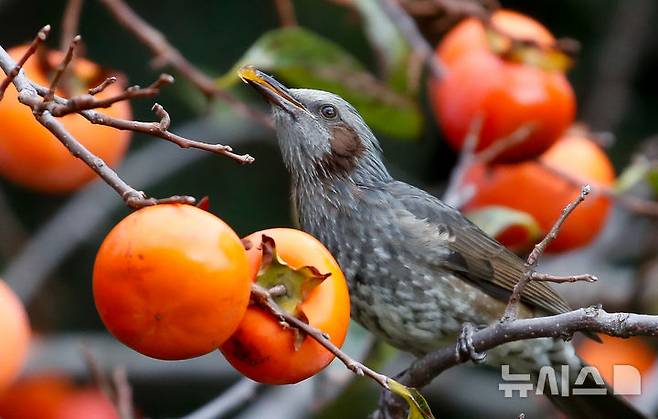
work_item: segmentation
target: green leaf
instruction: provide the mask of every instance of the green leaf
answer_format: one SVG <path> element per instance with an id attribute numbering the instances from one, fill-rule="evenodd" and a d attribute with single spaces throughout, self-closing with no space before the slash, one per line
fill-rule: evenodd
<path id="1" fill-rule="evenodd" d="M 493 205 L 480 208 L 470 211 L 464 215 L 486 232 L 490 237 L 496 237 L 507 229 L 513 226 L 518 226 L 525 229 L 530 241 L 534 241 L 540 237 L 542 233 L 540 226 L 534 218 L 527 213 L 506 207 Z"/>
<path id="2" fill-rule="evenodd" d="M 639 158 L 625 168 L 617 178 L 613 188 L 616 193 L 621 193 L 630 189 L 639 183 L 646 180 L 657 190 L 658 183 L 656 183 L 656 171 L 646 158 Z"/>
<path id="3" fill-rule="evenodd" d="M 418 390 L 414 388 L 407 387 L 394 380 L 389 378 L 387 382 L 389 387 L 389 390 L 395 394 L 405 399 L 405 400 L 409 406 L 409 411 L 407 419 L 435 419 L 426 400 Z"/>
<path id="4" fill-rule="evenodd" d="M 410 78 L 409 71 L 413 66 L 409 66 L 412 54 L 412 49 L 400 32 L 397 27 L 383 10 L 378 0 L 354 0 L 353 4 L 360 14 L 364 22 L 365 33 L 370 43 L 376 51 L 381 60 L 385 70 L 385 74 L 388 84 L 398 91 L 406 93 L 415 93 L 418 87 L 418 83 L 414 86 L 410 86 Z"/>
<path id="5" fill-rule="evenodd" d="M 419 135 L 422 127 L 422 116 L 417 104 L 410 98 L 394 91 L 373 76 L 353 57 L 336 44 L 316 34 L 301 28 L 283 28 L 268 32 L 255 42 L 252 46 L 228 73 L 217 80 L 218 85 L 225 88 L 234 84 L 239 80 L 237 70 L 244 65 L 251 65 L 263 71 L 272 72 L 293 87 L 311 88 L 329 91 L 340 95 L 357 108 L 371 128 L 383 134 L 399 138 L 411 139 Z"/>
<path id="6" fill-rule="evenodd" d="M 305 301 L 312 290 L 330 276 L 330 273 L 324 274 L 320 273 L 315 267 L 310 266 L 306 266 L 296 269 L 290 266 L 278 255 L 274 239 L 263 234 L 261 244 L 263 255 L 263 261 L 260 269 L 258 273 L 256 282 L 263 287 L 267 289 L 271 289 L 278 285 L 285 286 L 286 293 L 279 296 L 275 296 L 274 299 L 278 305 L 289 313 L 298 316 L 304 317 L 301 308 L 301 304 Z"/>

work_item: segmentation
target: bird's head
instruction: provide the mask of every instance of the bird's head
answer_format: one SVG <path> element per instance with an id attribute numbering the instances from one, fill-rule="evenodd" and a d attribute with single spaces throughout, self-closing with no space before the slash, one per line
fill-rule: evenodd
<path id="1" fill-rule="evenodd" d="M 306 89 L 289 89 L 272 77 L 252 67 L 243 67 L 239 72 L 239 76 L 248 84 L 255 88 L 272 106 L 274 121 L 280 148 L 285 163 L 292 175 L 300 179 L 321 181 L 348 180 L 359 183 L 388 179 L 388 174 L 381 159 L 381 150 L 377 140 L 361 116 L 348 102 L 336 95 L 325 91 Z"/>

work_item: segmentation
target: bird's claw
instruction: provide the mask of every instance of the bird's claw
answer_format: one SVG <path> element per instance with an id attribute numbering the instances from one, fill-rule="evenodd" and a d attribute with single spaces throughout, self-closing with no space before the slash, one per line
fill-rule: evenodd
<path id="1" fill-rule="evenodd" d="M 478 328 L 469 322 L 463 324 L 457 343 L 455 353 L 457 361 L 460 362 L 466 359 L 470 359 L 476 364 L 482 363 L 486 358 L 486 352 L 479 352 L 475 349 L 472 338 L 473 334 Z"/>

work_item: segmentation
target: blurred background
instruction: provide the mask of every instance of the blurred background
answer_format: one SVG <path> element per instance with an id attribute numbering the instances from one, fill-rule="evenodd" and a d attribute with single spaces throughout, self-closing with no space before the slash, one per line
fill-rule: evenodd
<path id="1" fill-rule="evenodd" d="M 218 353 L 188 361 L 155 361 L 125 348 L 105 331 L 91 298 L 91 274 L 96 250 L 111 227 L 130 212 L 107 185 L 97 180 L 67 195 L 36 192 L 0 177 L 0 273 L 26 304 L 34 336 L 23 375 L 57 371 L 83 383 L 91 379 L 80 348 L 83 341 L 103 370 L 125 367 L 136 407 L 143 417 L 179 417 L 191 413 L 240 379 Z M 280 158 L 273 131 L 235 113 L 220 98 L 210 103 L 187 79 L 169 68 L 177 79 L 175 85 L 163 89 L 159 97 L 132 100 L 133 119 L 149 121 L 154 118 L 150 110 L 153 101 L 163 104 L 172 117 L 172 131 L 191 138 L 222 142 L 257 158 L 252 166 L 241 166 L 227 159 L 196 150 L 185 150 L 142 134 L 134 134 L 128 153 L 117 171 L 130 184 L 152 196 L 186 195 L 210 197 L 211 211 L 231 225 L 240 236 L 268 227 L 293 225 L 289 206 L 288 175 Z M 654 159 L 658 114 L 658 38 L 653 23 L 658 17 L 658 3 L 651 0 L 549 0 L 543 1 L 501 1 L 502 6 L 528 15 L 542 23 L 556 36 L 576 39 L 581 45 L 568 76 L 577 97 L 577 120 L 589 126 L 619 175 L 633 165 L 639 155 Z M 615 198 L 601 234 L 587 246 L 547 257 L 541 268 L 556 274 L 588 272 L 600 276 L 597 284 L 560 285 L 560 292 L 575 306 L 602 303 L 607 310 L 657 312 L 658 280 L 654 216 L 630 210 Z M 266 112 L 266 105 L 248 88 L 234 80 L 234 67 L 263 35 L 282 26 L 274 1 L 129 1 L 131 8 L 157 29 L 195 65 L 249 105 Z M 428 99 L 425 70 L 415 92 L 407 95 L 413 106 L 373 114 L 369 122 L 380 138 L 390 170 L 395 176 L 440 195 L 445 189 L 459 155 L 447 145 Z M 336 362 L 324 374 L 294 386 L 254 388 L 254 395 L 225 417 L 254 418 L 364 418 L 375 406 L 379 389 L 360 378 L 343 394 L 329 391 L 350 378 Z M 543 398 L 505 400 L 498 388 L 498 372 L 461 365 L 442 374 L 425 392 L 437 418 L 516 417 L 523 411 L 529 417 L 557 417 Z M 362 64 L 362 71 L 383 78 L 381 49 L 396 46 L 387 38 L 365 23 L 377 22 L 358 1 L 294 0 L 296 23 L 334 44 Z M 149 85 L 162 70 L 152 68 L 152 52 L 121 26 L 99 1 L 86 0 L 82 8 L 79 27 L 86 58 L 125 74 L 130 84 Z M 54 26 L 47 45 L 56 49 L 66 1 L 0 0 L 0 45 L 6 49 L 29 42 L 44 24 Z M 416 20 L 432 47 L 463 17 L 458 7 L 444 8 L 459 1 L 405 0 L 401 3 Z M 655 341 L 641 340 L 638 350 L 631 344 L 619 356 L 634 359 L 648 354 L 643 383 L 648 391 L 635 401 L 648 410 L 658 408 L 658 369 L 654 364 Z M 401 371 L 411 358 L 378 346 L 371 361 L 391 374 Z M 358 357 L 372 344 L 368 334 L 353 324 L 345 350 Z M 652 178 L 644 173 L 623 192 L 647 200 L 653 196 Z M 287 78 L 275 68 L 270 69 L 292 87 L 314 87 L 319 82 L 299 76 Z M 387 123 L 391 113 L 405 116 Z M 359 101 L 369 107 L 370 97 Z"/>

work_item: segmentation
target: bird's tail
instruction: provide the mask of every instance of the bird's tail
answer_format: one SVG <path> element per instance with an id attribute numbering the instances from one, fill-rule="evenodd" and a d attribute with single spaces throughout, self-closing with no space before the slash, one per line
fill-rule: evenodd
<path id="1" fill-rule="evenodd" d="M 615 395 L 612 389 L 605 383 L 596 369 L 589 367 L 578 357 L 572 343 L 544 338 L 510 344 L 501 346 L 502 353 L 495 354 L 500 365 L 508 362 L 510 371 L 514 373 L 531 371 L 531 382 L 536 383 L 538 391 L 542 391 L 556 407 L 562 411 L 571 419 L 645 419 L 649 416 L 641 412 L 622 396 Z"/>

